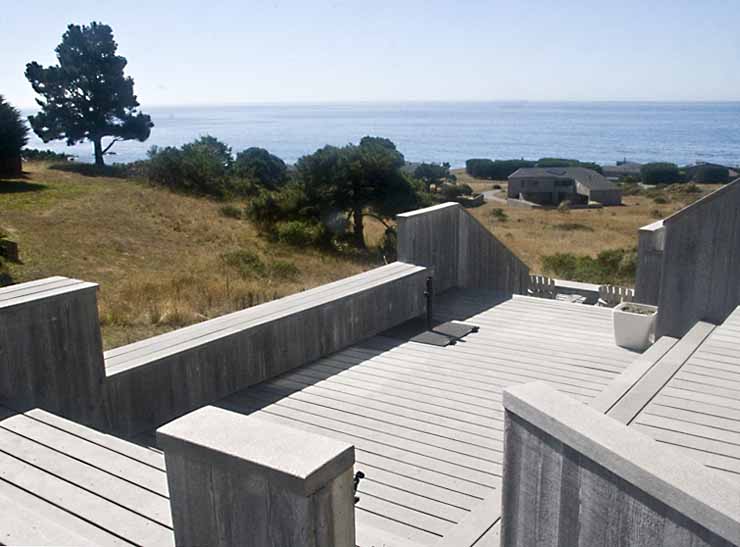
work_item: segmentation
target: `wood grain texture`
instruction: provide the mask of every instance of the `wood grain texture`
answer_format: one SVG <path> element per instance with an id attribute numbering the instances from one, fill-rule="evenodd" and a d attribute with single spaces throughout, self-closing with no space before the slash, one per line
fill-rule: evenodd
<path id="1" fill-rule="evenodd" d="M 664 220 L 665 237 L 658 304 L 660 311 L 657 321 L 656 335 L 682 336 L 699 320 L 720 324 L 740 303 L 740 239 L 740 179 L 724 186 L 670 217 Z"/>
<path id="2" fill-rule="evenodd" d="M 245 310 L 239 323 L 223 326 L 223 320 L 217 322 L 218 329 L 194 340 L 184 339 L 176 332 L 160 338 L 154 352 L 139 345 L 131 352 L 116 352 L 115 359 L 133 355 L 135 366 L 120 364 L 108 369 L 106 380 L 108 410 L 113 430 L 128 435 L 148 430 L 201 406 L 210 403 L 238 390 L 273 377 L 343 348 L 423 313 L 426 269 L 410 265 L 395 264 L 345 280 L 350 285 L 360 278 L 371 282 L 347 290 L 337 283 L 338 292 L 326 294 L 319 289 L 315 300 L 310 290 L 289 300 L 295 304 L 288 306 L 279 300 L 253 310 Z"/>
<path id="3" fill-rule="evenodd" d="M 5 288 L 0 294 L 3 298 L 0 315 L 0 401 L 17 409 L 39 407 L 83 423 L 105 425 L 103 394 L 104 370 L 96 297 L 96 285 L 65 278 L 54 278 Z"/>

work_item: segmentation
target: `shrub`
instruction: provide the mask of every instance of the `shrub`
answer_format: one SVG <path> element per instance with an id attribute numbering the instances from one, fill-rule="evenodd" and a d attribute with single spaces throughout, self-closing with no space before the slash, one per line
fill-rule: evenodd
<path id="1" fill-rule="evenodd" d="M 292 246 L 308 246 L 317 245 L 325 241 L 326 233 L 322 225 L 318 223 L 301 220 L 291 220 L 275 223 L 275 233 L 279 241 Z"/>
<path id="2" fill-rule="evenodd" d="M 466 172 L 473 177 L 495 180 L 505 180 L 513 173 L 520 168 L 535 166 L 535 162 L 524 160 L 501 160 L 479 159 L 471 159 L 466 161 Z"/>
<path id="3" fill-rule="evenodd" d="M 552 226 L 553 229 L 565 231 L 580 231 L 593 232 L 594 230 L 593 228 L 587 225 L 582 224 L 578 223 L 563 223 L 559 224 L 556 224 Z"/>
<path id="4" fill-rule="evenodd" d="M 599 173 L 603 173 L 602 167 L 594 162 L 583 162 L 573 159 L 547 157 L 539 159 L 536 163 L 536 167 L 582 167 L 594 170 Z"/>
<path id="5" fill-rule="evenodd" d="M 641 189 L 639 185 L 635 183 L 623 183 L 621 186 L 623 196 L 629 196 L 638 195 L 641 193 Z"/>
<path id="6" fill-rule="evenodd" d="M 717 165 L 699 165 L 694 170 L 692 180 L 699 183 L 703 183 L 724 184 L 729 182 L 729 169 L 725 167 Z"/>
<path id="7" fill-rule="evenodd" d="M 257 254 L 252 251 L 243 249 L 223 253 L 221 256 L 222 261 L 228 266 L 236 270 L 242 278 L 255 277 L 263 277 L 267 272 L 267 268 L 264 263 Z"/>
<path id="8" fill-rule="evenodd" d="M 297 266 L 290 262 L 282 260 L 274 260 L 269 267 L 270 275 L 276 279 L 285 280 L 295 280 L 300 273 L 300 271 Z"/>
<path id="9" fill-rule="evenodd" d="M 30 149 L 24 148 L 21 152 L 22 158 L 27 161 L 36 161 L 59 162 L 67 162 L 72 160 L 74 156 L 69 154 L 59 153 L 49 150 Z"/>
<path id="10" fill-rule="evenodd" d="M 665 217 L 665 214 L 659 209 L 653 209 L 650 213 L 651 217 L 655 219 L 661 219 Z"/>
<path id="11" fill-rule="evenodd" d="M 471 195 L 473 192 L 472 188 L 466 184 L 459 184 L 445 183 L 438 189 L 438 193 L 441 199 L 445 201 L 455 201 L 459 197 L 465 195 Z"/>
<path id="12" fill-rule="evenodd" d="M 499 184 L 494 184 L 491 189 L 498 190 L 502 189 L 501 185 Z"/>
<path id="13" fill-rule="evenodd" d="M 499 208 L 494 208 L 490 213 L 492 218 L 497 221 L 502 222 L 506 222 L 509 218 L 505 211 L 503 209 Z"/>
<path id="14" fill-rule="evenodd" d="M 643 183 L 652 185 L 657 184 L 670 184 L 680 182 L 682 181 L 678 167 L 672 163 L 649 163 L 643 165 L 641 168 L 641 178 Z"/>
<path id="15" fill-rule="evenodd" d="M 148 153 L 149 159 L 147 170 L 148 177 L 152 182 L 164 185 L 172 189 L 198 194 L 222 197 L 228 194 L 232 189 L 229 178 L 229 171 L 232 162 L 231 149 L 216 138 L 209 136 L 204 136 L 179 148 L 171 147 L 160 148 L 152 147 Z"/>
<path id="16" fill-rule="evenodd" d="M 77 173 L 83 176 L 92 177 L 127 178 L 129 175 L 129 168 L 127 164 L 115 163 L 111 165 L 105 165 L 99 166 L 89 163 L 66 162 L 64 163 L 57 163 L 53 164 L 48 168 L 61 171 Z"/>
<path id="17" fill-rule="evenodd" d="M 658 195 L 654 197 L 653 198 L 654 203 L 659 204 L 665 204 L 669 203 L 670 200 L 665 196 L 661 195 Z"/>
<path id="18" fill-rule="evenodd" d="M 257 183 L 263 187 L 270 190 L 274 190 L 281 186 L 287 180 L 287 167 L 282 159 L 270 153 L 263 148 L 251 147 L 237 154 L 233 167 L 234 174 L 240 178 L 248 179 Z"/>
<path id="19" fill-rule="evenodd" d="M 385 231 L 383 238 L 380 245 L 380 250 L 387 264 L 397 260 L 397 231 L 392 227 L 388 227 Z"/>
<path id="20" fill-rule="evenodd" d="M 219 210 L 224 217 L 238 219 L 242 219 L 243 213 L 241 209 L 231 204 L 221 206 Z"/>
<path id="21" fill-rule="evenodd" d="M 585 255 L 575 255 L 571 253 L 559 253 L 543 256 L 543 267 L 549 273 L 561 278 L 576 281 L 603 284 L 632 284 L 636 273 L 637 255 L 636 250 L 622 249 L 601 251 L 596 258 Z"/>
<path id="22" fill-rule="evenodd" d="M 21 169 L 21 150 L 27 142 L 28 128 L 23 119 L 20 112 L 4 100 L 0 94 L 0 174 L 6 174 L 15 175 L 20 173 Z"/>

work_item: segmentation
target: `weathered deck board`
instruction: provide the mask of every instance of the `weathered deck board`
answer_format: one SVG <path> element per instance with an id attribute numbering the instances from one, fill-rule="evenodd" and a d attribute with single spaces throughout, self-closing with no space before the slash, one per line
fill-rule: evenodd
<path id="1" fill-rule="evenodd" d="M 174 542 L 162 455 L 102 434 L 39 410 L 17 414 L 3 407 L 0 422 L 0 508 L 0 542 L 12 544 L 29 544 L 170 545 Z M 158 466 L 147 464 L 155 457 L 160 460 Z M 109 441 L 113 449 L 105 448 Z"/>
<path id="2" fill-rule="evenodd" d="M 740 307 L 704 340 L 702 344 L 683 364 L 635 418 L 631 425 L 659 441 L 670 445 L 688 456 L 716 469 L 733 481 L 740 482 L 740 402 Z"/>
<path id="3" fill-rule="evenodd" d="M 373 533 L 362 531 L 365 525 L 399 539 L 427 545 L 436 543 L 480 506 L 486 498 L 497 499 L 501 478 L 503 423 L 501 392 L 507 386 L 541 379 L 585 403 L 591 400 L 640 355 L 614 346 L 610 311 L 523 297 L 508 299 L 483 291 L 452 291 L 440 298 L 436 311 L 440 319 L 468 320 L 482 329 L 453 347 L 441 348 L 377 336 L 280 377 L 245 390 L 220 402 L 228 408 L 355 443 L 357 467 L 368 477 L 360 485 L 357 509 L 358 544 Z M 486 532 L 497 515 L 490 515 L 491 521 L 476 537 L 482 545 L 495 535 Z"/>

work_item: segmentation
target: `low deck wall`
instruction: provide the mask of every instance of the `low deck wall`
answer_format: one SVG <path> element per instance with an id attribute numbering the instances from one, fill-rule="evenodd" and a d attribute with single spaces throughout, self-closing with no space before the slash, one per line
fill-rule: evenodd
<path id="1" fill-rule="evenodd" d="M 398 262 L 316 288 L 103 353 L 96 304 L 96 285 L 60 277 L 0 289 L 0 401 L 16 409 L 38 407 L 87 424 L 127 436 L 147 431 L 203 405 L 344 348 L 424 313 L 427 268 Z"/>
<path id="2" fill-rule="evenodd" d="M 529 282 L 529 270 L 525 264 L 458 203 L 446 203 L 436 206 L 398 215 L 398 256 L 401 261 L 433 268 L 436 290 L 440 292 L 454 287 L 489 289 L 511 294 L 526 294 Z"/>
<path id="3" fill-rule="evenodd" d="M 590 408 L 557 392 L 543 383 L 532 383 L 504 390 L 505 428 L 501 533 L 503 547 L 571 546 L 575 545 L 606 546 L 680 545 L 729 547 L 740 543 L 740 488 L 714 471 Z"/>
<path id="4" fill-rule="evenodd" d="M 107 405 L 113 430 L 131 434 L 157 426 L 203 405 L 344 348 L 423 313 L 425 309 L 424 291 L 427 268 L 395 263 L 350 278 L 121 348 L 106 353 L 107 375 Z"/>

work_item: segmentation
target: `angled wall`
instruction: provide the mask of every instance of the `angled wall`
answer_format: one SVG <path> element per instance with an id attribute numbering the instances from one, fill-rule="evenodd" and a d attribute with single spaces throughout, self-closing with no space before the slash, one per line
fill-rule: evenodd
<path id="1" fill-rule="evenodd" d="M 740 303 L 740 179 L 724 186 L 664 220 L 663 225 L 665 231 L 660 272 L 660 284 L 658 300 L 659 313 L 656 334 L 681 337 L 698 321 L 707 321 L 719 325 Z"/>
<path id="2" fill-rule="evenodd" d="M 454 287 L 490 289 L 510 294 L 527 294 L 529 270 L 525 264 L 458 203 L 446 203 L 432 207 L 398 215 L 398 256 L 401 261 L 433 268 L 436 291 L 441 292 Z"/>

